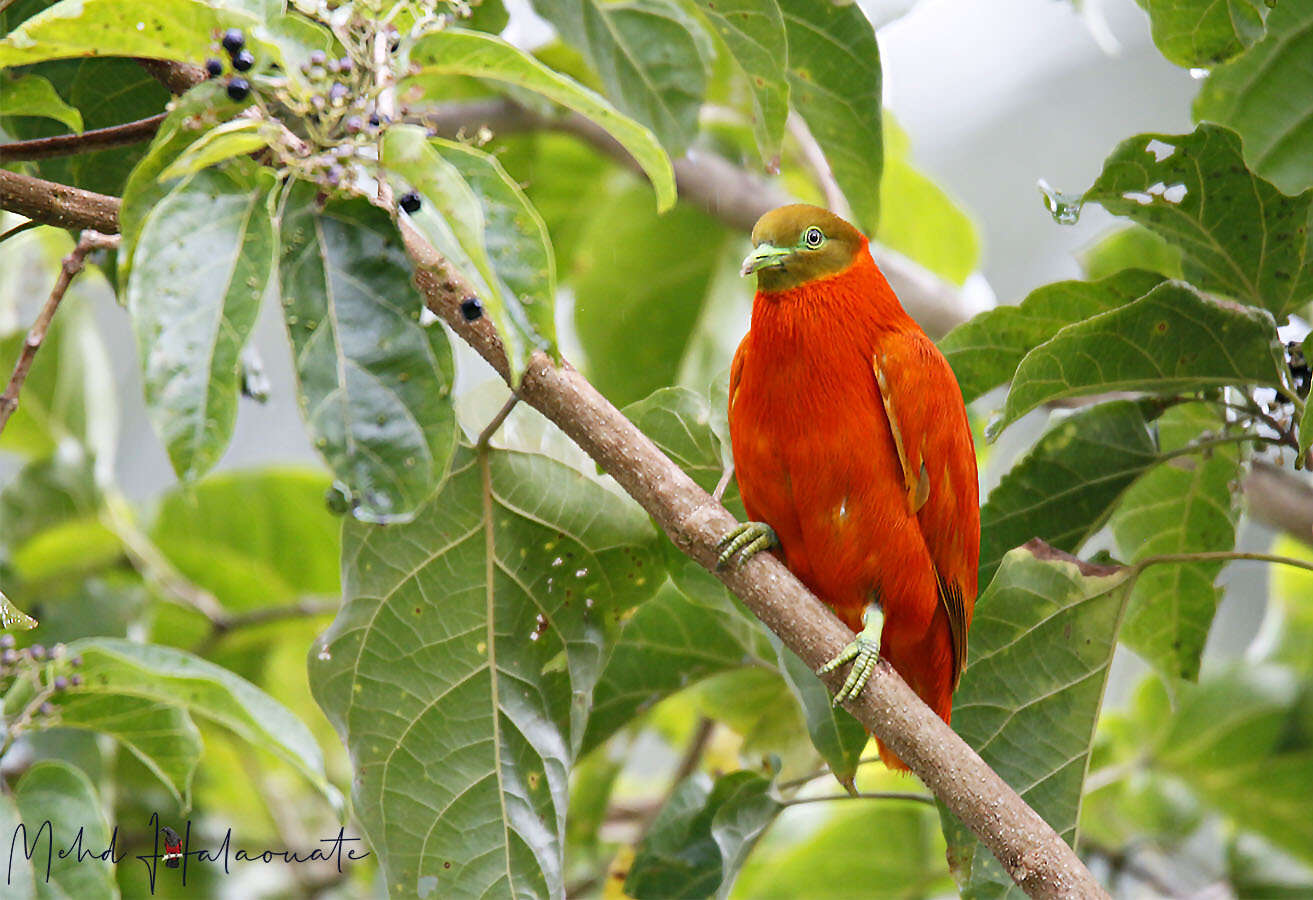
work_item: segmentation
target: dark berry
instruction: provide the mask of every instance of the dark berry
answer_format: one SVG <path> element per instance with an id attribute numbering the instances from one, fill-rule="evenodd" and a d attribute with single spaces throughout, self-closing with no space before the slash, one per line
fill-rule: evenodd
<path id="1" fill-rule="evenodd" d="M 233 28 L 225 31 L 221 42 L 224 49 L 230 54 L 235 54 L 243 48 L 245 43 L 244 34 L 240 29 Z"/>
<path id="2" fill-rule="evenodd" d="M 46 649 L 44 646 L 37 644 L 31 646 L 28 650 L 30 658 L 34 660 L 41 660 L 45 658 L 47 654 Z"/>
<path id="3" fill-rule="evenodd" d="M 340 183 L 345 171 L 341 165 L 333 164 L 328 169 L 326 175 L 329 185 L 335 187 Z"/>
<path id="4" fill-rule="evenodd" d="M 331 102 L 335 103 L 344 100 L 348 93 L 347 86 L 339 82 L 335 82 L 330 87 L 328 96 Z"/>
<path id="5" fill-rule="evenodd" d="M 205 63 L 205 68 L 208 76 L 212 78 L 220 76 L 223 71 L 223 64 L 218 58 L 208 58 Z"/>
<path id="6" fill-rule="evenodd" d="M 421 199 L 418 193 L 414 191 L 409 191 L 401 196 L 398 202 L 401 208 L 408 214 L 415 214 L 421 207 Z"/>
<path id="7" fill-rule="evenodd" d="M 54 714 L 54 706 L 48 702 L 43 702 L 39 709 L 41 715 L 49 717 Z"/>
<path id="8" fill-rule="evenodd" d="M 63 676 L 58 676 L 52 680 L 52 686 L 55 691 L 63 691 L 67 689 L 69 683 L 67 678 Z"/>
<path id="9" fill-rule="evenodd" d="M 70 664 L 74 667 L 79 667 L 83 664 L 82 656 L 78 655 L 70 658 Z"/>
<path id="10" fill-rule="evenodd" d="M 368 119 L 368 122 L 371 127 L 379 127 L 381 123 L 380 116 L 376 113 L 371 113 Z"/>
<path id="11" fill-rule="evenodd" d="M 250 70 L 255 62 L 255 58 L 249 50 L 244 49 L 236 53 L 232 58 L 232 63 L 235 70 L 244 72 Z"/>
<path id="12" fill-rule="evenodd" d="M 11 634 L 0 635 L 0 649 L 6 649 L 13 648 L 16 642 L 14 636 Z"/>
<path id="13" fill-rule="evenodd" d="M 227 93 L 230 98 L 235 101 L 240 101 L 245 99 L 249 95 L 251 86 L 248 80 L 242 77 L 238 76 L 231 79 L 227 85 Z"/>
<path id="14" fill-rule="evenodd" d="M 347 57 L 342 57 L 338 62 L 339 71 L 344 74 L 348 74 L 352 72 L 353 66 L 352 61 Z"/>
<path id="15" fill-rule="evenodd" d="M 460 308 L 461 312 L 466 321 L 472 322 L 482 317 L 484 311 L 480 302 L 477 297 L 471 296 L 461 301 Z"/>
<path id="16" fill-rule="evenodd" d="M 6 649 L 0 653 L 0 663 L 1 663 L 7 666 L 12 665 L 18 661 L 18 653 L 12 649 Z"/>
<path id="17" fill-rule="evenodd" d="M 364 125 L 362 119 L 358 116 L 350 116 L 345 120 L 344 127 L 348 134 L 357 134 L 363 130 Z"/>
<path id="18" fill-rule="evenodd" d="M 80 675 L 74 674 L 69 679 L 69 684 L 73 687 L 78 687 L 83 683 L 83 679 Z"/>
<path id="19" fill-rule="evenodd" d="M 327 60 L 327 57 L 325 52 L 321 50 L 314 50 L 309 55 L 309 61 L 312 66 L 324 66 Z"/>

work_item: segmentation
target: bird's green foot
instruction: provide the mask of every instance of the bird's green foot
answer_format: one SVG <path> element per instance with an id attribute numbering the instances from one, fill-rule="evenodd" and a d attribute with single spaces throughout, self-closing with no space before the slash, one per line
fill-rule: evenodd
<path id="1" fill-rule="evenodd" d="M 863 628 L 854 641 L 848 644 L 840 654 L 817 670 L 817 674 L 825 674 L 852 660 L 853 664 L 844 683 L 833 699 L 833 705 L 837 706 L 858 694 L 865 685 L 879 658 L 884 617 L 883 612 L 877 604 L 871 603 L 863 613 Z"/>
<path id="2" fill-rule="evenodd" d="M 737 553 L 740 563 L 744 563 L 760 552 L 779 546 L 778 536 L 770 526 L 763 522 L 750 522 L 739 525 L 724 536 L 717 545 L 719 551 L 716 568 L 724 568 Z"/>

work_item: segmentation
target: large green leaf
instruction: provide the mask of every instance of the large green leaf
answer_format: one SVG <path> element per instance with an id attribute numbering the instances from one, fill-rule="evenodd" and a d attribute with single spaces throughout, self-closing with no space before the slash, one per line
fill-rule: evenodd
<path id="1" fill-rule="evenodd" d="M 698 113 L 706 90 L 709 41 L 699 24 L 670 0 L 626 0 L 604 3 L 597 0 L 538 0 L 534 7 L 560 31 L 563 37 L 590 60 L 610 98 L 619 108 L 652 130 L 671 155 L 681 155 L 698 132 Z"/>
<path id="2" fill-rule="evenodd" d="M 381 861 L 392 896 L 481 897 L 485 896 L 560 897 L 563 833 L 569 769 L 618 614 L 650 594 L 655 531 L 638 506 L 573 469 L 539 455 L 490 450 L 485 458 L 463 450 L 442 489 L 410 524 L 379 529 L 349 522 L 344 535 L 345 607 L 311 654 L 310 673 L 315 696 L 348 744 L 355 762 L 354 806 Z"/>
<path id="3" fill-rule="evenodd" d="M 210 52 L 214 35 L 229 27 L 250 28 L 258 23 L 258 18 L 228 4 L 213 4 L 194 0 L 62 0 L 24 22 L 0 42 L 0 67 L 73 57 L 110 56 L 157 58 L 200 63 Z M 276 52 L 276 48 L 248 35 L 248 44 L 259 52 Z"/>
<path id="4" fill-rule="evenodd" d="M 111 828 L 93 784 L 83 771 L 62 761 L 44 760 L 37 762 L 24 773 L 14 790 L 14 799 L 28 831 L 29 848 L 35 837 L 39 848 L 32 860 L 36 878 L 36 896 L 47 898 L 76 898 L 83 900 L 120 897 L 112 862 L 93 856 L 79 859 L 79 853 L 61 853 L 77 835 L 81 837 L 81 849 L 98 854 L 110 845 Z M 44 835 L 53 835 L 53 843 L 38 832 L 47 821 L 51 825 Z"/>
<path id="5" fill-rule="evenodd" d="M 241 354 L 253 328 L 274 263 L 274 229 L 266 203 L 271 180 L 237 166 L 227 170 L 202 170 L 181 180 L 148 214 L 138 238 L 126 293 L 136 335 L 148 413 L 179 477 L 196 479 L 216 463 L 231 439 L 242 381 Z"/>
<path id="6" fill-rule="evenodd" d="M 1102 173 L 1083 198 L 1146 226 L 1183 250 L 1185 278 L 1204 290 L 1223 293 L 1249 304 L 1265 308 L 1280 318 L 1313 297 L 1313 266 L 1308 265 L 1313 243 L 1309 220 L 1313 204 L 1313 191 L 1294 197 L 1283 195 L 1273 184 L 1247 170 L 1242 157 L 1240 138 L 1229 129 L 1205 123 L 1188 135 L 1142 134 L 1126 140 L 1105 162 Z"/>
<path id="7" fill-rule="evenodd" d="M 1113 401 L 1067 416 L 1053 425 L 990 493 L 981 511 L 980 584 L 988 584 L 1006 553 L 1036 536 L 1062 551 L 1073 552 L 1102 527 L 1114 505 L 1131 484 L 1161 459 L 1142 407 L 1133 401 Z"/>
<path id="8" fill-rule="evenodd" d="M 1094 280 L 1104 279 L 1125 269 L 1138 268 L 1161 274 L 1165 278 L 1183 279 L 1181 250 L 1156 233 L 1140 225 L 1125 222 L 1107 233 L 1092 245 L 1080 252 L 1078 256 L 1087 278 Z"/>
<path id="9" fill-rule="evenodd" d="M 722 224 L 701 211 L 682 204 L 663 216 L 653 215 L 643 190 L 635 187 L 615 198 L 606 208 L 598 210 L 581 238 L 571 279 L 575 296 L 575 324 L 590 379 L 612 402 L 621 406 L 674 382 L 686 346 L 696 324 L 728 231 Z"/>
<path id="10" fill-rule="evenodd" d="M 1027 353 L 1050 338 L 1065 326 L 1122 306 L 1140 297 L 1161 283 L 1162 277 L 1147 271 L 1129 269 L 1094 282 L 1074 280 L 1055 282 L 1033 290 L 1018 306 L 1002 306 L 982 313 L 952 330 L 939 341 L 939 347 L 951 365 L 967 402 L 974 400 L 986 392 L 1008 382 Z"/>
<path id="11" fill-rule="evenodd" d="M 962 285 L 980 262 L 980 240 L 973 222 L 940 186 L 905 160 L 886 153 L 880 189 L 881 215 L 874 239 L 881 244 L 905 255 L 951 282 Z"/>
<path id="12" fill-rule="evenodd" d="M 670 559 L 670 577 L 651 598 L 642 603 L 624 625 L 597 684 L 583 747 L 585 752 L 603 742 L 616 731 L 666 697 L 709 676 L 774 659 L 763 628 L 742 610 L 719 582 L 691 560 Z"/>
<path id="13" fill-rule="evenodd" d="M 418 322 L 422 303 L 410 279 L 410 265 L 389 216 L 363 199 L 335 202 L 322 211 L 316 208 L 313 185 L 299 181 L 287 196 L 282 212 L 280 282 L 284 316 L 295 354 L 300 403 L 317 449 L 356 503 L 353 514 L 364 520 L 382 522 L 406 519 L 412 515 L 448 470 L 458 431 L 450 399 L 453 367 L 448 339 L 440 327 L 423 328 Z"/>
<path id="14" fill-rule="evenodd" d="M 638 849 L 624 886 L 625 895 L 640 899 L 678 900 L 682 898 L 726 897 L 741 865 L 757 839 L 783 807 L 770 793 L 771 781 L 752 771 L 738 771 L 713 780 L 701 773 L 693 775 L 681 782 L 653 821 Z"/>
<path id="15" fill-rule="evenodd" d="M 178 180 L 161 180 L 161 173 L 176 160 L 177 156 L 217 123 L 227 119 L 240 109 L 240 105 L 228 98 L 222 82 L 208 79 L 176 99 L 146 151 L 128 175 L 122 189 L 123 196 L 119 214 L 121 241 L 117 259 L 119 284 L 127 284 L 137 241 L 150 212 L 176 187 Z M 143 71 L 140 66 L 132 64 L 139 72 Z"/>
<path id="16" fill-rule="evenodd" d="M 1147 473 L 1127 491 L 1110 523 L 1124 559 L 1136 562 L 1155 555 L 1232 550 L 1235 544 L 1235 528 L 1238 512 L 1230 486 L 1241 479 L 1240 460 L 1233 448 L 1224 448 L 1170 460 Z M 1152 565 L 1137 577 L 1121 639 L 1167 677 L 1193 679 L 1198 677 L 1200 658 L 1222 592 L 1214 583 L 1222 562 Z M 1172 451 L 1207 431 L 1222 431 L 1222 421 L 1206 407 L 1191 405 L 1169 409 L 1158 422 L 1163 451 Z"/>
<path id="17" fill-rule="evenodd" d="M 1179 66 L 1204 67 L 1218 64 L 1236 55 L 1260 40 L 1264 36 L 1269 7 L 1277 5 L 1264 0 L 1138 0 L 1149 14 L 1154 41 L 1164 56 Z"/>
<path id="18" fill-rule="evenodd" d="M 753 97 L 753 127 L 757 145 L 763 161 L 768 165 L 779 156 L 788 111 L 789 85 L 781 64 L 788 56 L 788 45 L 782 16 L 776 0 L 694 0 L 696 5 L 722 39 L 746 77 Z"/>
<path id="19" fill-rule="evenodd" d="M 57 92 L 80 114 L 81 128 L 94 129 L 113 126 L 161 112 L 170 98 L 169 92 L 138 63 L 131 59 L 89 58 L 50 61 L 36 64 L 24 70 L 48 80 Z M 44 159 L 35 163 L 37 174 L 48 180 L 111 195 L 121 194 L 128 174 L 146 148 L 138 144 Z M 6 120 L 6 128 L 19 138 L 37 138 L 66 133 L 66 129 L 52 120 L 23 118 Z"/>
<path id="20" fill-rule="evenodd" d="M 825 155 L 835 179 L 851 206 L 858 225 L 869 235 L 876 232 L 880 216 L 879 191 L 883 158 L 880 57 L 874 30 L 857 4 L 835 4 L 828 0 L 779 0 L 788 39 L 788 74 L 793 108 L 802 116 Z"/>
<path id="21" fill-rule="evenodd" d="M 37 897 L 37 887 L 38 879 L 34 876 L 33 861 L 21 850 L 14 855 L 12 869 L 7 873 L 6 882 L 7 897 L 17 900 L 30 900 Z M 17 835 L 21 839 L 26 838 L 27 848 L 31 848 L 38 829 L 44 820 L 39 820 L 29 829 L 23 821 L 14 797 L 8 793 L 0 793 L 0 826 L 4 834 Z M 44 880 L 45 869 L 42 864 L 40 876 Z M 46 835 L 40 835 L 43 843 Z"/>
<path id="22" fill-rule="evenodd" d="M 486 213 L 498 211 L 479 198 L 459 167 L 429 141 L 424 129 L 414 126 L 396 126 L 386 131 L 380 156 L 385 167 L 402 178 L 432 206 L 415 212 L 414 220 L 439 251 L 478 284 L 484 306 L 501 334 L 512 374 L 518 378 L 523 371 L 532 346 L 547 344 L 547 336 L 537 336 L 529 323 L 519 297 L 494 266 L 488 237 L 499 232 L 506 235 L 505 221 L 489 221 Z M 503 244 L 502 266 L 513 265 L 517 248 Z M 544 300 L 540 284 L 533 284 L 531 299 L 541 306 Z M 457 144 L 448 144 L 444 149 L 455 158 Z M 541 246 L 538 250 L 542 264 L 546 263 Z M 548 324 L 554 331 L 547 303 Z M 466 158 L 472 162 L 474 150 Z M 531 259 L 522 262 L 533 267 Z"/>
<path id="23" fill-rule="evenodd" d="M 326 779 L 322 754 L 306 726 L 282 705 L 244 679 L 223 668 L 184 651 L 157 645 L 145 645 L 115 638 L 95 637 L 69 643 L 69 655 L 82 655 L 84 683 L 79 693 L 99 695 L 124 695 L 164 704 L 172 704 L 222 725 L 254 746 L 276 755 L 297 770 L 335 806 L 341 802 L 337 791 Z"/>
<path id="24" fill-rule="evenodd" d="M 1308 0 L 1285 0 L 1275 5 L 1268 19 L 1268 35 L 1240 57 L 1214 69 L 1195 99 L 1194 114 L 1198 119 L 1216 122 L 1234 129 L 1243 140 L 1244 156 L 1252 169 L 1288 193 L 1295 194 L 1313 187 L 1313 161 L 1305 151 L 1313 137 L 1313 90 L 1306 76 L 1313 64 L 1313 3 Z"/>
<path id="25" fill-rule="evenodd" d="M 28 74 L 11 81 L 0 79 L 0 116 L 40 117 L 54 120 L 75 132 L 83 131 L 82 116 L 78 110 L 64 102 L 49 80 L 38 75 Z"/>
<path id="26" fill-rule="evenodd" d="M 1066 398 L 1110 391 L 1186 392 L 1227 385 L 1287 386 L 1290 372 L 1271 315 L 1264 310 L 1210 299 L 1182 282 L 1165 282 L 1136 301 L 1061 329 L 1054 337 L 1030 351 L 1018 366 L 1001 416 L 989 425 L 988 434 L 995 437 L 1004 427 L 1039 405 Z"/>
<path id="27" fill-rule="evenodd" d="M 655 137 L 648 129 L 622 114 L 603 98 L 569 78 L 554 71 L 506 42 L 490 35 L 449 28 L 427 35 L 417 42 L 411 53 L 411 61 L 419 68 L 400 83 L 403 90 L 411 84 L 422 87 L 431 76 L 466 75 L 499 82 L 538 93 L 594 121 L 620 142 L 635 159 L 651 181 L 656 192 L 658 208 L 664 210 L 674 203 L 676 195 L 673 171 L 669 158 Z"/>
<path id="28" fill-rule="evenodd" d="M 1129 586 L 1130 569 L 1090 566 L 1036 541 L 1009 553 L 977 605 L 973 619 L 968 661 L 954 703 L 953 727 L 1068 843 L 1075 845 L 1081 794 L 1103 694 Z M 965 898 L 1023 896 L 993 855 L 941 804 L 941 816 L 949 846 L 949 861 Z"/>
<path id="29" fill-rule="evenodd" d="M 58 698 L 58 726 L 81 729 L 114 737 L 158 777 L 182 807 L 190 806 L 192 781 L 203 749 L 200 734 L 188 713 L 175 703 L 123 694 L 83 694 L 76 691 Z"/>

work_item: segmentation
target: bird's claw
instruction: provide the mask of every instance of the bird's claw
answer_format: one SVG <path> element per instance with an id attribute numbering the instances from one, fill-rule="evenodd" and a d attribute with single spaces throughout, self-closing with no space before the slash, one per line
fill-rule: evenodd
<path id="1" fill-rule="evenodd" d="M 747 522 L 739 525 L 726 534 L 717 544 L 718 554 L 715 568 L 720 569 L 727 565 L 737 553 L 740 563 L 744 563 L 760 552 L 779 546 L 778 536 L 770 526 L 763 522 Z"/>
<path id="2" fill-rule="evenodd" d="M 872 604 L 863 615 L 863 631 L 836 656 L 817 670 L 818 675 L 825 674 L 850 661 L 854 662 L 845 681 L 833 698 L 832 703 L 836 707 L 847 700 L 857 696 L 865 685 L 879 658 L 884 617 L 878 606 Z"/>

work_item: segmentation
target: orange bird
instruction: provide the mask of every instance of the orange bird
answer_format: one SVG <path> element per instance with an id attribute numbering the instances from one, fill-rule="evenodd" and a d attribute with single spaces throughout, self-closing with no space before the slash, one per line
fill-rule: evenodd
<path id="1" fill-rule="evenodd" d="M 835 704 L 858 693 L 881 655 L 940 717 L 950 721 L 953 691 L 962 671 L 977 587 L 979 512 L 975 452 L 960 389 L 947 360 L 903 308 L 869 253 L 868 239 L 843 219 L 815 206 L 796 204 L 775 209 L 758 220 L 741 274 L 758 276 L 750 327 L 732 362 L 729 391 L 729 421 L 735 470 L 749 522 L 734 529 L 721 543 L 720 564 L 776 547 L 789 568 L 852 629 L 862 632 L 822 673 L 852 660 L 853 666 Z M 891 768 L 907 768 L 881 745 L 881 756 Z"/>

